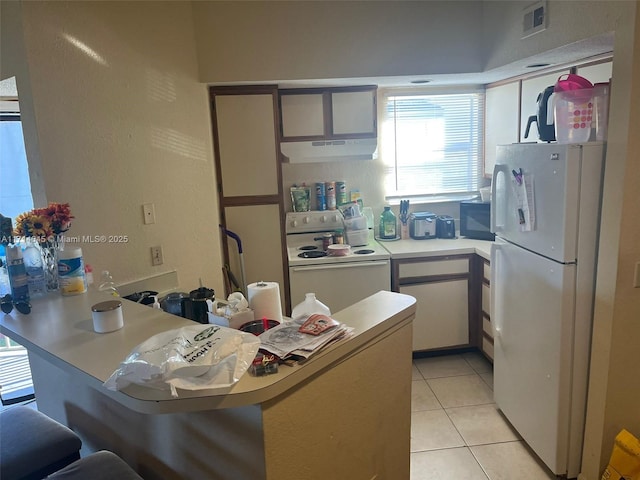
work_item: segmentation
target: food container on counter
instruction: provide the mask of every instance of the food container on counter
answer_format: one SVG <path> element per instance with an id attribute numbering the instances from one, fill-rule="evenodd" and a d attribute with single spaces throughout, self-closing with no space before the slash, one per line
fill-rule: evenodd
<path id="1" fill-rule="evenodd" d="M 346 230 L 347 243 L 352 246 L 364 246 L 368 244 L 369 236 L 369 229 L 365 229 L 361 230 Z"/>
<path id="2" fill-rule="evenodd" d="M 333 245 L 329 245 L 327 251 L 328 251 L 328 255 L 333 256 L 345 256 L 349 254 L 351 250 L 351 249 L 350 245 L 346 244 L 331 244 Z"/>

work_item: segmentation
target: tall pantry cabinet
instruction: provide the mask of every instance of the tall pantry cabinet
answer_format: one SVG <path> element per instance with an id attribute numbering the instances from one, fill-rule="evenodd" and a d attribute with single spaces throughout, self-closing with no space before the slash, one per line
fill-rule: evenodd
<path id="1" fill-rule="evenodd" d="M 289 289 L 286 267 L 286 249 L 282 233 L 284 225 L 284 210 L 279 152 L 279 118 L 277 85 L 246 86 L 212 87 L 210 93 L 215 157 L 221 224 L 227 229 L 237 234 L 241 238 L 247 285 L 259 281 L 275 282 L 279 284 L 283 312 L 286 311 L 286 293 Z M 242 282 L 237 242 L 222 233 L 224 260 L 238 280 Z"/>

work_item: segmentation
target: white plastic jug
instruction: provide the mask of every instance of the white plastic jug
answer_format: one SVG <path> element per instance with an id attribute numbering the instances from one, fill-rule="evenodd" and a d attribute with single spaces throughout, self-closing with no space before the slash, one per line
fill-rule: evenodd
<path id="1" fill-rule="evenodd" d="M 305 321 L 311 314 L 323 314 L 329 316 L 331 315 L 330 309 L 323 303 L 316 299 L 315 293 L 305 293 L 305 300 L 294 307 L 292 311 L 291 318 L 296 322 Z"/>
<path id="2" fill-rule="evenodd" d="M 554 97 L 554 120 L 556 132 L 556 139 L 558 143 L 579 143 L 588 142 L 591 136 L 592 122 L 594 113 L 593 92 L 593 88 L 580 89 L 564 91 L 556 91 Z"/>

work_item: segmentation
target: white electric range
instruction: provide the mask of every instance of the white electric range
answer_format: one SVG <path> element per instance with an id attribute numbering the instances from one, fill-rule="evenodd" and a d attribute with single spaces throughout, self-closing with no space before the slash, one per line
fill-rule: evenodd
<path id="1" fill-rule="evenodd" d="M 352 246 L 349 254 L 342 256 L 331 256 L 322 249 L 322 234 L 345 229 L 342 214 L 337 211 L 289 212 L 286 216 L 286 239 L 288 255 L 289 279 L 292 308 L 304 300 L 306 293 L 316 293 L 316 298 L 328 306 L 332 313 L 343 309 L 381 290 L 390 290 L 391 284 L 390 254 L 374 239 L 373 230 L 369 230 L 369 237 L 366 245 Z"/>

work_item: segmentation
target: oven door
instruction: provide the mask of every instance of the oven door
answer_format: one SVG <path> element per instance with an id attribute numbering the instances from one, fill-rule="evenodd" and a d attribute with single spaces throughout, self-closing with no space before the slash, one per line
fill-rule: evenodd
<path id="1" fill-rule="evenodd" d="M 329 307 L 333 314 L 381 290 L 390 290 L 390 260 L 375 260 L 377 261 L 334 263 L 335 264 L 297 266 L 289 268 L 291 301 L 292 307 L 305 300 L 305 293 L 315 293 L 317 299 Z"/>

